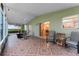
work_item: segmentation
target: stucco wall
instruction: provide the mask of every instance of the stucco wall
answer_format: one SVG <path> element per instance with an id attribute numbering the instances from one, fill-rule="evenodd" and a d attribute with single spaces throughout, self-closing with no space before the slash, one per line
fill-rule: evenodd
<path id="1" fill-rule="evenodd" d="M 35 32 L 35 35 L 37 35 L 37 31 L 39 31 L 35 28 L 36 24 L 48 21 L 50 21 L 50 30 L 55 30 L 57 32 L 62 32 L 68 34 L 70 34 L 71 31 L 78 31 L 79 29 L 63 29 L 62 24 L 62 18 L 65 17 L 77 14 L 79 14 L 79 6 L 78 6 L 76 7 L 75 7 L 63 10 L 55 12 L 48 13 L 37 17 L 29 22 L 29 23 L 32 27 L 34 32 Z"/>

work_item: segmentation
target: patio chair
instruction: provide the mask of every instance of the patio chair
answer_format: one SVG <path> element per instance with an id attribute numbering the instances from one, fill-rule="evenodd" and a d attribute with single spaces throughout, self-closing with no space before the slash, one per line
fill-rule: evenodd
<path id="1" fill-rule="evenodd" d="M 67 46 L 77 48 L 77 52 L 79 53 L 79 32 L 71 32 L 71 36 L 67 38 L 69 38 L 69 40 L 66 40 L 66 42 Z"/>
<path id="2" fill-rule="evenodd" d="M 49 31 L 48 37 L 47 38 L 47 42 L 51 42 L 55 43 L 55 39 L 56 33 L 55 31 Z"/>

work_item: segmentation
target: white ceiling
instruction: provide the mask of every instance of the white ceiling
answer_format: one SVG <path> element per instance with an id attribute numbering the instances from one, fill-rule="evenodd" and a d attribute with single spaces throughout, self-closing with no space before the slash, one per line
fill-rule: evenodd
<path id="1" fill-rule="evenodd" d="M 65 3 L 61 4 L 63 3 L 6 3 L 5 6 L 6 6 L 6 10 L 8 21 L 8 22 L 12 24 L 17 24 L 15 23 L 20 24 L 25 24 L 29 22 L 29 21 L 37 16 L 50 12 L 54 12 L 65 9 L 73 7 L 78 6 L 79 4 L 75 3 L 77 4 Z M 9 9 L 9 10 L 8 11 L 8 9 Z"/>

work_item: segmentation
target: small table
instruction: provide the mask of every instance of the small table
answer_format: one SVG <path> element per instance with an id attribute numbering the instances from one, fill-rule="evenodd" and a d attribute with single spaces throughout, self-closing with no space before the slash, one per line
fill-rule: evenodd
<path id="1" fill-rule="evenodd" d="M 57 45 L 64 46 L 65 46 L 66 42 L 65 35 L 64 33 L 57 33 L 56 36 L 56 41 Z"/>
<path id="2" fill-rule="evenodd" d="M 56 41 L 57 45 L 64 46 L 65 46 L 66 42 L 65 38 L 58 38 Z"/>
<path id="3" fill-rule="evenodd" d="M 22 33 L 18 33 L 20 34 L 17 34 L 18 39 L 19 38 L 23 38 L 23 34 Z"/>

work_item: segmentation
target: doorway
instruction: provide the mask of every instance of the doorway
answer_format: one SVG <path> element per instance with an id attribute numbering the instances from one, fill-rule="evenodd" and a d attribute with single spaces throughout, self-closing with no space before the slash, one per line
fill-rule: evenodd
<path id="1" fill-rule="evenodd" d="M 40 26 L 40 37 L 45 39 L 48 35 L 49 31 L 49 29 L 50 25 L 49 27 L 50 23 L 48 20 L 47 22 L 41 23 Z"/>

